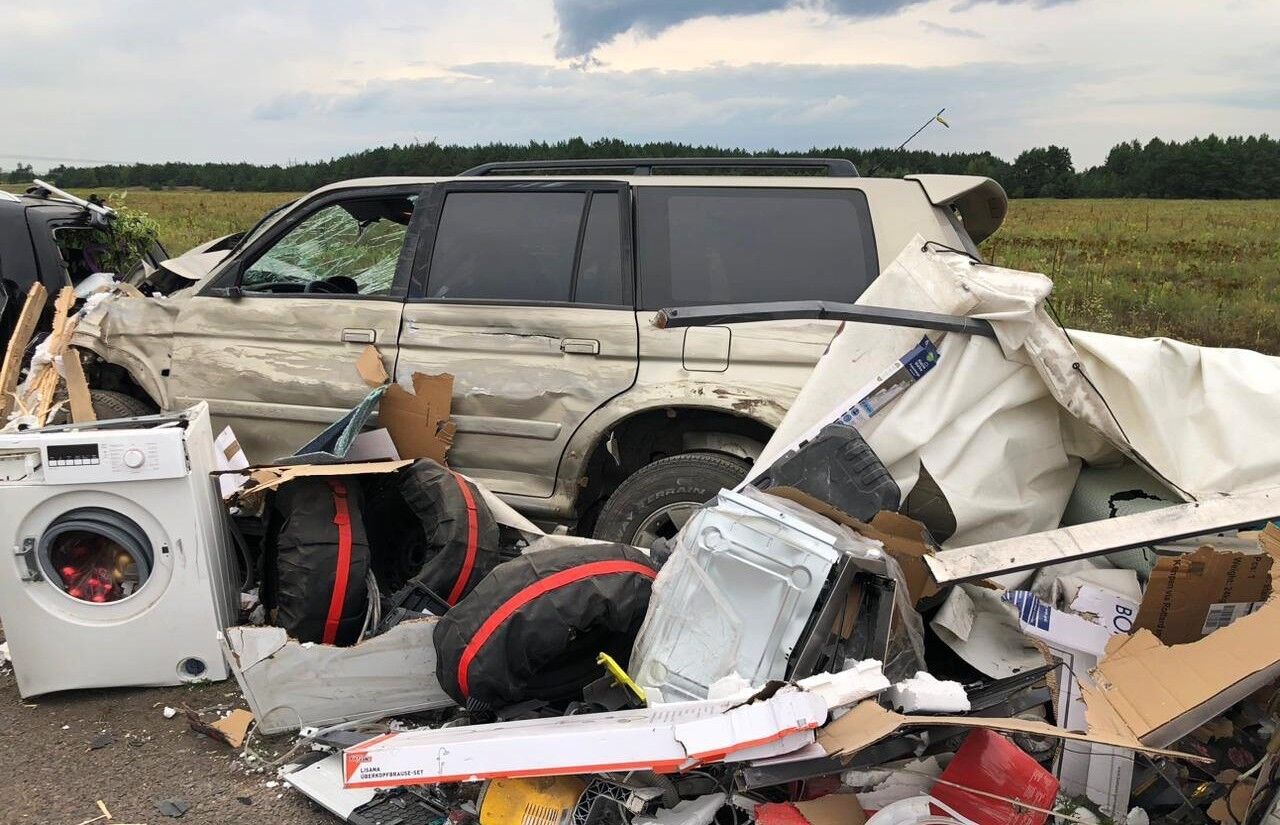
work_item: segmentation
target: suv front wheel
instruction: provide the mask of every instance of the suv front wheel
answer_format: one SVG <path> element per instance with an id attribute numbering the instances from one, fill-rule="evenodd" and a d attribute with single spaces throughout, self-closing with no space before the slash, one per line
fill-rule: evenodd
<path id="1" fill-rule="evenodd" d="M 599 514 L 592 537 L 647 548 L 658 538 L 668 539 L 674 536 L 698 507 L 714 497 L 722 488 L 734 488 L 745 476 L 750 464 L 742 459 L 718 453 L 692 452 L 661 459 L 642 468 L 627 478 L 610 496 Z"/>

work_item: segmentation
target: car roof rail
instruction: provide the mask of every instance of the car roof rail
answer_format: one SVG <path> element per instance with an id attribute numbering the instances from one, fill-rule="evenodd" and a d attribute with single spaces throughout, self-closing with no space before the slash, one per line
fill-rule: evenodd
<path id="1" fill-rule="evenodd" d="M 479 177 L 498 174 L 546 171 L 560 172 L 568 170 L 591 171 L 605 171 L 628 170 L 630 175 L 644 176 L 653 174 L 655 169 L 800 169 L 821 170 L 829 177 L 858 177 L 858 172 L 851 160 L 840 158 L 788 157 L 783 158 L 763 157 L 678 157 L 674 158 L 632 158 L 510 161 L 484 163 L 461 172 L 459 177 Z"/>

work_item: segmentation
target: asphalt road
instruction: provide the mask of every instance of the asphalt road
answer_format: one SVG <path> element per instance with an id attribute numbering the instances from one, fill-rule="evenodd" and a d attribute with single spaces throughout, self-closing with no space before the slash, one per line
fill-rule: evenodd
<path id="1" fill-rule="evenodd" d="M 260 825 L 331 825 L 340 821 L 279 782 L 272 769 L 257 773 L 253 764 L 227 746 L 191 731 L 183 715 L 164 719 L 164 706 L 201 708 L 243 706 L 234 680 L 191 687 L 92 690 L 51 694 L 24 701 L 19 696 L 12 667 L 0 667 L 0 821 L 8 825 L 77 825 L 100 814 L 96 801 L 103 800 L 113 817 L 110 825 Z M 160 814 L 154 803 L 174 797 L 190 806 L 179 820 Z M 255 742 L 255 749 L 288 748 L 291 742 Z M 111 743 L 94 749 L 91 744 L 102 744 L 104 732 L 110 735 Z"/>

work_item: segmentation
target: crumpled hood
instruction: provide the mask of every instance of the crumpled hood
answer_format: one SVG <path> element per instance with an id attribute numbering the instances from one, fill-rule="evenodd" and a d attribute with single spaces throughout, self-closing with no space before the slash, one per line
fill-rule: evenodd
<path id="1" fill-rule="evenodd" d="M 220 250 L 209 252 L 200 252 L 192 251 L 176 257 L 168 259 L 160 263 L 159 267 L 187 280 L 194 282 L 202 280 L 219 264 L 227 257 L 228 251 Z"/>

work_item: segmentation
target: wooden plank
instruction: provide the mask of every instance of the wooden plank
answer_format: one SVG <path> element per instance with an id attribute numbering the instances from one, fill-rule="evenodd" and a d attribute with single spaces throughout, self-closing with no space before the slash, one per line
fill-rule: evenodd
<path id="1" fill-rule="evenodd" d="M 96 414 L 93 408 L 89 387 L 83 371 L 79 349 L 68 346 L 63 355 L 63 369 L 68 395 L 72 422 L 79 423 L 96 421 Z"/>
<path id="2" fill-rule="evenodd" d="M 26 350 L 33 335 L 41 313 L 47 300 L 47 292 L 43 284 L 36 282 L 29 288 L 26 299 L 7 347 L 2 367 L 0 367 L 0 425 L 2 425 L 13 405 L 13 399 Z"/>
<path id="3" fill-rule="evenodd" d="M 1280 516 L 1280 488 L 1270 488 L 1258 492 L 1234 495 L 1194 502 L 1017 537 L 967 546 L 924 557 L 937 584 L 942 585 L 984 578 L 1107 553 L 1251 526 Z"/>
<path id="4" fill-rule="evenodd" d="M 47 424 L 51 413 L 60 376 L 53 362 L 65 351 L 74 324 L 69 317 L 71 308 L 75 300 L 74 289 L 68 286 L 61 289 L 55 301 L 55 311 L 49 343 L 48 354 L 51 360 L 42 369 L 34 385 L 36 416 L 40 426 Z"/>

